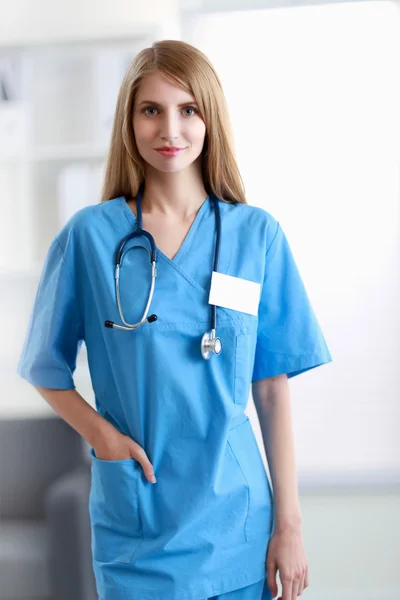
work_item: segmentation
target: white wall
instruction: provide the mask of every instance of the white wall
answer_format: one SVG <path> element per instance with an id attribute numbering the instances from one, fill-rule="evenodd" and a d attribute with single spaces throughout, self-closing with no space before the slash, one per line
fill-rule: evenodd
<path id="1" fill-rule="evenodd" d="M 114 0 L 110 2 L 106 0 L 54 0 L 15 0 L 11 2 L 0 0 L 0 46 L 14 43 L 17 44 L 31 42 L 43 43 L 47 41 L 58 41 L 74 39 L 89 39 L 101 37 L 124 36 L 132 37 L 145 30 L 150 30 L 155 26 L 159 27 L 161 38 L 164 37 L 163 32 L 170 35 L 179 33 L 178 21 L 179 13 L 179 0 L 153 0 L 146 2 L 135 0 Z"/>
<path id="2" fill-rule="evenodd" d="M 347 3 L 349 2 L 356 3 L 354 2 L 378 1 L 376 0 L 244 0 L 181 0 L 181 7 L 183 11 L 200 13 L 198 12 L 204 12 L 208 13 L 215 12 L 231 12 L 237 10 L 251 10 L 276 8 L 297 7 L 301 7 L 315 5 Z"/>
<path id="3" fill-rule="evenodd" d="M 333 357 L 333 362 L 290 380 L 299 481 L 352 481 L 367 482 L 400 479 L 400 426 L 400 358 L 399 281 L 400 235 L 399 185 L 400 181 L 400 86 L 398 77 L 400 58 L 400 13 L 391 1 L 324 5 L 291 9 L 205 14 L 186 19 L 182 38 L 203 50 L 213 62 L 223 82 L 233 122 L 239 163 L 250 203 L 264 207 L 280 221 L 287 235 Z"/>

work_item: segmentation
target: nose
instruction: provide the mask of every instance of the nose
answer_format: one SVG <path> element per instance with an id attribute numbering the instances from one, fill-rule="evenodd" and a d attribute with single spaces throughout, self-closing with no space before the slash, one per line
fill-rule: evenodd
<path id="1" fill-rule="evenodd" d="M 179 116 L 176 112 L 172 109 L 164 112 L 160 121 L 160 137 L 164 140 L 169 141 L 173 141 L 180 138 L 180 125 Z"/>

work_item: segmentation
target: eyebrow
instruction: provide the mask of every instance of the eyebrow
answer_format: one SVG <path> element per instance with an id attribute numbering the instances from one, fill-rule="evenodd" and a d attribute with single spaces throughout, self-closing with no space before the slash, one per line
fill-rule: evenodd
<path id="1" fill-rule="evenodd" d="M 150 104 L 160 107 L 162 106 L 158 103 L 154 101 L 147 100 L 143 100 L 143 101 L 139 103 L 139 107 L 140 106 L 144 104 Z M 197 105 L 197 102 L 195 101 L 188 101 L 178 105 L 179 107 L 189 105 L 187 104 Z"/>

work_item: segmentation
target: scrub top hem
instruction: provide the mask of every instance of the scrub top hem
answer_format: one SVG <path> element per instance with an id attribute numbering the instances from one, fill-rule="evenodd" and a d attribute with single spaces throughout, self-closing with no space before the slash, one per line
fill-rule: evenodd
<path id="1" fill-rule="evenodd" d="M 237 573 L 238 569 L 222 578 L 217 581 L 206 581 L 195 587 L 191 590 L 178 590 L 174 593 L 167 593 L 168 600 L 206 600 L 211 597 L 221 595 L 257 583 L 262 579 L 266 578 L 266 566 L 264 561 L 256 567 L 241 573 Z M 102 593 L 99 597 L 100 600 L 166 600 L 166 591 L 157 592 L 143 588 L 137 588 L 133 585 L 131 590 L 124 589 L 120 582 L 117 588 Z"/>

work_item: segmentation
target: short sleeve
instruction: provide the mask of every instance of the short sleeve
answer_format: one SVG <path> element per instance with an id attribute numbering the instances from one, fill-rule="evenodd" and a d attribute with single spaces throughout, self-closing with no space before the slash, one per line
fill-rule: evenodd
<path id="1" fill-rule="evenodd" d="M 332 361 L 331 355 L 309 299 L 286 236 L 278 221 L 274 236 L 267 250 L 265 261 L 265 272 L 260 296 L 257 338 L 252 377 L 252 381 L 275 376 L 286 373 L 291 378 L 313 368 Z"/>
<path id="2" fill-rule="evenodd" d="M 73 269 L 66 263 L 63 250 L 56 236 L 49 247 L 44 263 L 20 358 L 17 367 L 17 373 L 23 378 L 35 386 L 57 389 L 74 389 L 73 373 L 76 367 L 76 358 L 83 340 L 83 330 L 78 305 Z"/>

